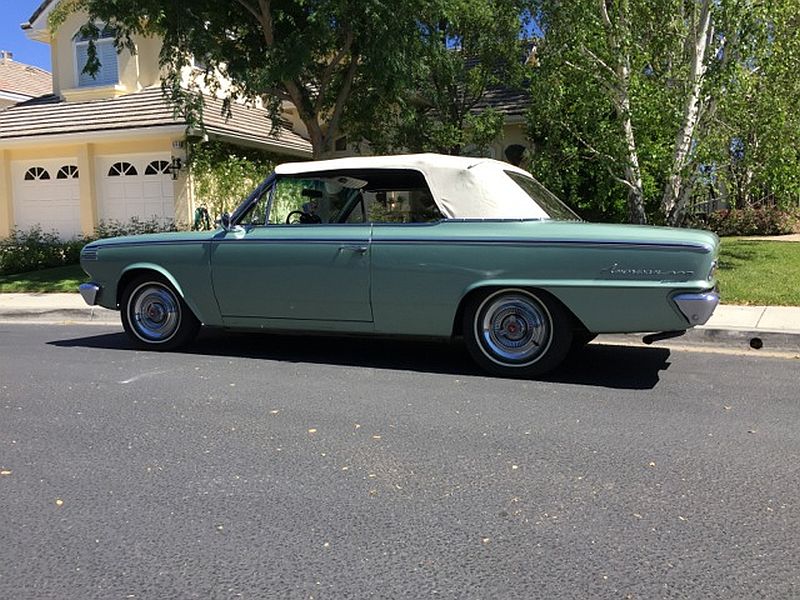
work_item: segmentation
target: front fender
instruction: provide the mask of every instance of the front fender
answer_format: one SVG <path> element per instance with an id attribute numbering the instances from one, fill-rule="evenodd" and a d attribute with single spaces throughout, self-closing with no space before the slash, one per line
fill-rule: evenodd
<path id="1" fill-rule="evenodd" d="M 213 309 L 209 310 L 209 302 L 202 303 L 202 298 L 198 298 L 196 294 L 186 294 L 184 287 L 179 282 L 172 272 L 161 264 L 150 262 L 138 262 L 127 265 L 122 271 L 118 280 L 116 294 L 118 305 L 121 301 L 121 297 L 126 280 L 134 276 L 136 272 L 148 271 L 157 273 L 166 279 L 174 288 L 197 318 L 204 324 L 216 324 L 219 320 L 219 315 L 214 313 Z M 211 294 L 210 288 L 208 293 Z"/>
<path id="2" fill-rule="evenodd" d="M 120 281 L 124 280 L 129 272 L 140 270 L 154 271 L 160 274 L 169 281 L 169 282 L 183 299 L 188 303 L 186 296 L 181 286 L 172 274 L 165 268 L 158 264 L 147 262 L 139 262 L 128 265 L 124 268 L 120 275 Z M 121 294 L 122 290 L 118 288 L 117 293 L 118 299 Z"/>

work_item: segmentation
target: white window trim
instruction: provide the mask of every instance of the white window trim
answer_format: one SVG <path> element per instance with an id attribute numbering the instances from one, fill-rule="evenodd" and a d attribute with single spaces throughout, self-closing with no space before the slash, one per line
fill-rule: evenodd
<path id="1" fill-rule="evenodd" d="M 114 52 L 117 69 L 117 73 L 116 80 L 112 82 L 98 83 L 95 79 L 93 83 L 81 85 L 80 81 L 81 69 L 79 63 L 78 50 L 79 46 L 88 46 L 90 40 L 75 40 L 72 44 L 72 48 L 74 72 L 74 82 L 73 89 L 80 89 L 117 86 L 120 82 L 120 72 L 119 57 L 115 47 Z M 113 44 L 113 37 L 94 39 L 95 46 L 98 47 L 102 44 Z M 106 23 L 97 23 L 97 27 L 101 30 L 105 28 Z M 80 28 L 73 33 L 73 41 L 80 30 Z"/>

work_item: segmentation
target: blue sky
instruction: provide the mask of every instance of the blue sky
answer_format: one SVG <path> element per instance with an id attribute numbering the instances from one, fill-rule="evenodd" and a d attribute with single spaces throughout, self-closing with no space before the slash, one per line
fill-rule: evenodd
<path id="1" fill-rule="evenodd" d="M 26 21 L 40 4 L 42 0 L 0 0 L 0 50 L 8 50 L 14 53 L 13 59 L 21 62 L 38 66 L 47 70 L 51 71 L 49 44 L 29 40 L 19 25 Z"/>

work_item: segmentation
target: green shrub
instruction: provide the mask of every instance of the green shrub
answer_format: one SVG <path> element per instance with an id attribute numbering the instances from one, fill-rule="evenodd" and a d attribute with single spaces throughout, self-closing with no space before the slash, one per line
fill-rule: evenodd
<path id="1" fill-rule="evenodd" d="M 760 207 L 759 208 L 729 209 L 716 211 L 707 215 L 694 216 L 686 221 L 688 226 L 708 229 L 721 236 L 781 235 L 800 232 L 800 214 L 796 211 L 786 210 L 773 207 Z"/>
<path id="2" fill-rule="evenodd" d="M 132 217 L 129 221 L 123 222 L 116 220 L 100 221 L 95 228 L 93 239 L 99 239 L 124 236 L 174 231 L 178 231 L 177 225 L 172 220 L 165 222 L 155 217 L 146 220 L 142 220 L 137 217 Z"/>
<path id="3" fill-rule="evenodd" d="M 238 204 L 251 193 L 256 186 L 260 183 L 273 171 L 276 164 L 283 162 L 286 158 L 259 150 L 244 148 L 218 142 L 208 142 L 191 147 L 189 168 L 194 181 L 195 196 L 198 206 L 206 206 L 212 222 L 225 212 L 232 213 Z"/>
<path id="4" fill-rule="evenodd" d="M 79 259 L 80 251 L 87 240 L 79 238 L 66 241 L 62 241 L 56 232 L 46 232 L 37 226 L 25 231 L 14 230 L 8 238 L 0 241 L 0 274 L 12 274 L 77 263 Z"/>
<path id="5" fill-rule="evenodd" d="M 25 231 L 14 230 L 8 238 L 0 241 L 0 275 L 16 274 L 78 263 L 82 246 L 96 239 L 178 230 L 173 222 L 164 223 L 157 219 L 141 220 L 134 217 L 129 222 L 111 221 L 101 221 L 97 226 L 92 237 L 78 237 L 63 241 L 55 231 L 45 232 L 39 225 Z"/>

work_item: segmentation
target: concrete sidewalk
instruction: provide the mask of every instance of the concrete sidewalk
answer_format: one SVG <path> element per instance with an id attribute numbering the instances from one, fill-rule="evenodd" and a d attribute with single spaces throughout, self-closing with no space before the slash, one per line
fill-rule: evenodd
<path id="1" fill-rule="evenodd" d="M 743 345 L 761 344 L 765 347 L 800 350 L 800 307 L 759 306 L 720 305 L 706 325 L 689 330 L 681 340 L 694 342 Z M 78 293 L 46 294 L 7 294 L 0 294 L 0 321 L 34 322 L 120 324 L 119 313 L 99 307 L 88 307 Z"/>
<path id="2" fill-rule="evenodd" d="M 118 312 L 95 306 L 87 306 L 79 293 L 71 293 L 32 294 L 28 293 L 6 293 L 0 294 L 0 321 L 80 322 L 120 323 Z"/>

